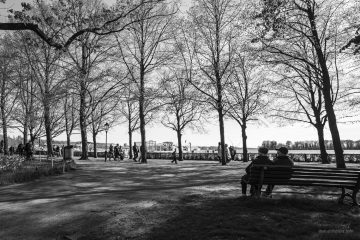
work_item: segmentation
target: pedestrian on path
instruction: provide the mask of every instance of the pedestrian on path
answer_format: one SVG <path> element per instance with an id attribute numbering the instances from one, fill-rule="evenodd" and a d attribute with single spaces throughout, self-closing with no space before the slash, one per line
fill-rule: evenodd
<path id="1" fill-rule="evenodd" d="M 174 151 L 172 153 L 172 159 L 171 163 L 174 163 L 174 161 L 176 165 L 177 163 L 176 150 L 176 148 L 174 148 Z"/>

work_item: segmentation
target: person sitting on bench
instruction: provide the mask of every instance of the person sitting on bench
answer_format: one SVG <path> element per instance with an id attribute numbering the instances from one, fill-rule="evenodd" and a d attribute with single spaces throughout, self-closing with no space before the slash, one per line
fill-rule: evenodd
<path id="1" fill-rule="evenodd" d="M 249 179 L 250 174 L 250 170 L 253 165 L 272 165 L 273 163 L 269 158 L 267 154 L 268 154 L 268 149 L 264 147 L 260 147 L 258 150 L 258 154 L 260 154 L 245 168 L 246 174 L 241 177 L 242 194 L 244 196 L 246 196 L 247 186 Z M 250 194 L 253 195 L 255 194 L 258 189 L 259 186 L 255 185 L 252 185 L 250 189 Z"/>
<path id="2" fill-rule="evenodd" d="M 288 157 L 288 149 L 285 147 L 281 147 L 275 150 L 277 150 L 277 157 L 273 159 L 273 164 L 279 166 L 287 166 L 292 167 L 294 166 L 294 162 Z M 270 197 L 271 197 L 272 191 L 275 185 L 268 185 L 265 192 L 265 196 Z"/>

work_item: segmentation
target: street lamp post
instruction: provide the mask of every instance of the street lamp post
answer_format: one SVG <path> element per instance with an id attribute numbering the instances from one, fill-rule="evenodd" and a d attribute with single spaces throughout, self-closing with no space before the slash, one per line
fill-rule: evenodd
<path id="1" fill-rule="evenodd" d="M 105 128 L 106 136 L 105 151 L 105 163 L 107 160 L 107 135 L 109 128 L 109 124 L 107 123 L 105 123 Z"/>

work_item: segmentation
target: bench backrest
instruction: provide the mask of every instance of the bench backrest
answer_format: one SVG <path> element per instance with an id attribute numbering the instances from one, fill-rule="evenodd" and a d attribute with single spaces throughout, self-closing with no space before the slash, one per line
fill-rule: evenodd
<path id="1" fill-rule="evenodd" d="M 257 184 L 261 185 L 265 184 L 276 185 L 287 185 L 310 186 L 324 186 L 335 187 L 358 188 L 360 187 L 360 169 L 348 168 L 343 169 L 324 167 L 298 166 L 291 167 L 285 166 L 263 165 L 255 165 L 250 170 L 250 176 L 249 180 L 250 184 Z"/>

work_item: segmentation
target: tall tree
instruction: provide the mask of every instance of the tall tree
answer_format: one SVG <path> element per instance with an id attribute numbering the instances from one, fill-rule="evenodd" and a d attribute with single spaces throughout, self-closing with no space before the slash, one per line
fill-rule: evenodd
<path id="1" fill-rule="evenodd" d="M 61 124 L 63 117 L 63 112 L 59 108 L 59 103 L 58 99 L 62 97 L 65 91 L 61 68 L 60 67 L 60 56 L 56 50 L 48 45 L 46 43 L 35 37 L 30 33 L 19 33 L 18 35 L 20 44 L 19 53 L 26 60 L 28 67 L 30 65 L 34 81 L 38 90 L 36 97 L 41 102 L 43 110 L 44 125 L 45 129 L 47 145 L 47 151 L 49 155 L 52 155 L 52 142 L 53 138 L 61 133 L 64 129 Z M 31 130 L 31 140 L 33 143 L 36 137 L 33 133 L 33 127 Z"/>
<path id="2" fill-rule="evenodd" d="M 196 90 L 184 77 L 183 71 L 177 71 L 175 70 L 165 75 L 161 83 L 161 85 L 164 91 L 164 95 L 163 99 L 165 107 L 165 111 L 161 122 L 166 127 L 175 131 L 177 135 L 179 154 L 179 160 L 183 160 L 182 137 L 183 133 L 186 128 L 201 129 L 201 124 L 204 119 L 204 115 L 207 110 L 204 105 L 195 98 L 196 94 Z"/>
<path id="3" fill-rule="evenodd" d="M 41 102 L 36 98 L 37 90 L 33 72 L 30 66 L 26 64 L 27 60 L 21 57 L 16 57 L 16 72 L 14 80 L 18 96 L 13 114 L 13 118 L 16 123 L 15 128 L 22 132 L 23 136 L 23 144 L 26 144 L 28 142 L 29 130 L 31 123 L 35 128 L 35 125 L 43 125 L 43 110 Z M 40 124 L 36 124 L 37 121 Z"/>
<path id="4" fill-rule="evenodd" d="M 135 22 L 140 20 L 132 17 L 133 13 L 143 6 L 164 2 L 164 0 L 135 0 L 131 1 L 123 0 L 119 0 L 115 6 L 110 8 L 104 5 L 98 8 L 96 12 L 91 13 L 92 19 L 91 24 L 87 26 L 82 26 L 61 41 L 58 37 L 59 32 L 67 28 L 68 23 L 62 19 L 69 19 L 75 16 L 70 10 L 70 9 L 74 10 L 74 6 L 80 7 L 85 2 L 74 0 L 64 0 L 59 2 L 51 8 L 44 9 L 41 11 L 41 15 L 46 17 L 46 23 L 55 31 L 51 32 L 47 32 L 38 25 L 37 18 L 28 13 L 33 8 L 32 4 L 26 3 L 22 3 L 22 11 L 14 11 L 13 9 L 9 9 L 12 18 L 21 19 L 21 21 L 15 22 L 0 23 L 0 30 L 28 30 L 32 31 L 48 44 L 58 49 L 66 49 L 83 34 L 89 33 L 99 35 L 107 35 L 123 31 L 129 26 Z M 36 4 L 43 4 L 41 0 L 36 0 Z M 6 0 L 1 0 L 2 4 L 6 2 Z M 151 14 L 149 18 L 154 17 Z M 90 3 L 94 5 L 94 2 Z"/>
<path id="5" fill-rule="evenodd" d="M 197 78 L 193 78 L 191 82 L 196 89 L 205 96 L 208 102 L 218 113 L 222 161 L 222 165 L 226 165 L 225 150 L 224 116 L 226 112 L 226 107 L 224 97 L 225 86 L 229 83 L 230 69 L 231 64 L 234 54 L 233 48 L 236 41 L 235 36 L 237 31 L 236 26 L 238 18 L 240 14 L 240 4 L 232 0 L 196 0 L 189 11 L 189 21 L 185 22 L 184 28 L 190 28 L 190 31 L 184 31 L 191 35 L 187 38 L 192 46 L 189 49 L 194 52 L 198 71 Z"/>
<path id="6" fill-rule="evenodd" d="M 102 102 L 107 100 L 108 96 L 114 93 L 119 86 L 118 82 L 114 80 L 111 68 L 116 67 L 112 64 L 111 57 L 114 47 L 109 40 L 108 36 L 98 35 L 94 35 L 87 31 L 86 33 L 79 35 L 76 41 L 69 45 L 64 64 L 67 74 L 72 77 L 72 87 L 73 91 L 78 96 L 74 99 L 79 99 L 79 124 L 82 146 L 82 154 L 81 159 L 88 159 L 88 127 L 91 122 L 91 117 L 93 113 Z M 85 0 L 77 1 L 69 0 L 52 7 L 51 17 L 55 18 L 64 25 L 61 32 L 57 33 L 58 37 L 64 41 L 73 33 L 80 31 L 84 28 L 92 26 L 102 12 L 104 6 L 99 0 L 83 1 Z M 96 91 L 99 93 L 96 97 L 92 94 Z"/>
<path id="7" fill-rule="evenodd" d="M 347 6 L 344 1 L 291 0 L 287 1 L 269 0 L 271 1 L 263 0 L 260 14 L 259 14 L 261 21 L 258 26 L 262 35 L 258 40 L 274 54 L 278 54 L 302 61 L 306 61 L 294 51 L 291 55 L 283 48 L 288 49 L 292 47 L 294 42 L 304 39 L 314 50 L 318 65 L 311 64 L 312 70 L 317 71 L 321 78 L 321 89 L 324 99 L 324 103 L 328 119 L 328 123 L 332 138 L 335 152 L 337 167 L 344 169 L 345 165 L 343 151 L 335 113 L 333 105 L 332 82 L 330 71 L 331 66 L 330 61 L 334 57 L 340 43 L 339 33 L 341 33 L 342 21 L 341 14 Z"/>
<path id="8" fill-rule="evenodd" d="M 248 161 L 247 142 L 247 137 L 246 130 L 249 122 L 258 120 L 257 117 L 262 114 L 266 113 L 268 103 L 270 102 L 269 86 L 269 82 L 266 77 L 267 72 L 261 64 L 254 56 L 250 56 L 251 52 L 242 52 L 244 53 L 237 52 L 232 65 L 230 78 L 232 80 L 225 90 L 226 94 L 226 101 L 229 106 L 228 115 L 240 125 L 243 147 L 243 161 Z"/>
<path id="9" fill-rule="evenodd" d="M 291 68 L 295 68 L 297 70 L 290 71 L 289 69 L 285 71 L 281 71 L 281 69 L 277 69 L 277 74 L 283 73 L 281 80 L 275 82 L 273 86 L 277 88 L 276 94 L 278 98 L 277 106 L 275 116 L 286 120 L 306 123 L 311 125 L 316 128 L 317 132 L 322 163 L 329 163 L 325 144 L 324 133 L 324 128 L 327 121 L 327 115 L 324 106 L 323 94 L 319 85 L 321 81 L 318 76 L 314 76 L 314 72 L 309 71 L 300 72 L 298 66 L 291 65 Z"/>
<path id="10" fill-rule="evenodd" d="M 117 35 L 118 44 L 122 58 L 130 74 L 132 80 L 136 85 L 138 89 L 139 113 L 141 141 L 141 163 L 147 163 L 146 146 L 146 112 L 150 113 L 150 109 L 146 107 L 147 103 L 150 104 L 149 99 L 153 98 L 154 88 L 150 86 L 151 80 L 155 81 L 153 71 L 163 66 L 172 56 L 170 41 L 172 40 L 171 35 L 173 15 L 176 11 L 176 5 L 170 4 L 165 2 L 160 4 L 150 4 L 144 5 L 135 10 L 131 16 L 133 24 L 127 28 L 128 30 L 124 32 L 121 41 Z"/>
<path id="11" fill-rule="evenodd" d="M 12 80 L 15 74 L 16 62 L 14 59 L 15 54 L 13 46 L 9 37 L 5 35 L 0 40 L 0 106 L 1 122 L 3 135 L 3 139 L 4 143 L 2 147 L 4 148 L 4 154 L 8 154 L 8 130 L 10 125 L 12 121 L 12 113 L 13 113 L 17 97 L 15 85 Z"/>
<path id="12" fill-rule="evenodd" d="M 140 128 L 139 123 L 139 115 L 138 98 L 136 92 L 136 86 L 133 81 L 130 79 L 126 81 L 124 81 L 124 87 L 121 96 L 122 101 L 121 102 L 121 115 L 126 119 L 129 139 L 128 137 L 129 143 L 129 158 L 133 158 L 132 144 L 133 140 L 133 133 Z"/>

